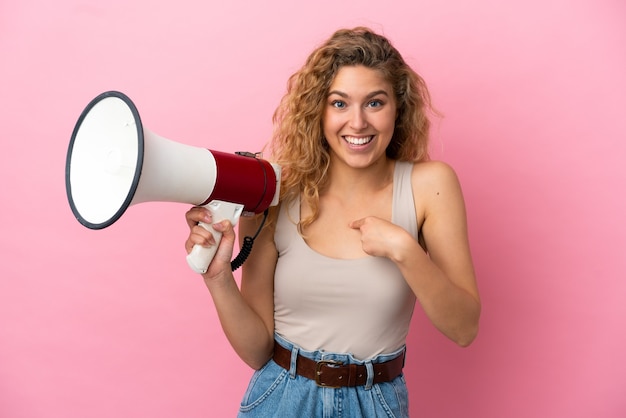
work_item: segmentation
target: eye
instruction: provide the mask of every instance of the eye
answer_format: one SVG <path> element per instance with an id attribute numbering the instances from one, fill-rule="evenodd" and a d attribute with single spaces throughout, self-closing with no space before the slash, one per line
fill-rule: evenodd
<path id="1" fill-rule="evenodd" d="M 384 103 L 379 99 L 375 99 L 368 102 L 367 107 L 373 108 L 377 108 L 383 105 Z"/>
<path id="2" fill-rule="evenodd" d="M 331 103 L 330 102 L 331 106 L 338 109 L 342 109 L 346 107 L 346 103 L 344 101 L 340 100 L 334 100 Z"/>

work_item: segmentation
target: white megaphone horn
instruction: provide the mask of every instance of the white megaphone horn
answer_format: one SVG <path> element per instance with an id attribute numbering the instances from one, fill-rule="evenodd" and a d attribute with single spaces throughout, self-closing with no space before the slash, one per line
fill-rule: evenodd
<path id="1" fill-rule="evenodd" d="M 143 128 L 137 109 L 131 100 L 123 93 L 110 91 L 99 95 L 90 102 L 82 113 L 73 131 L 67 155 L 65 172 L 67 196 L 74 215 L 81 224 L 91 229 L 104 229 L 119 219 L 130 205 L 152 201 L 178 202 L 207 207 L 212 213 L 214 223 L 228 218 L 234 226 L 241 215 L 259 214 L 278 204 L 281 167 L 250 153 L 237 153 L 231 154 L 180 144 L 159 136 Z M 214 256 L 222 235 L 209 225 L 201 224 L 214 235 L 216 245 L 209 248 L 196 245 L 186 258 L 190 266 L 196 273 L 204 273 Z"/>

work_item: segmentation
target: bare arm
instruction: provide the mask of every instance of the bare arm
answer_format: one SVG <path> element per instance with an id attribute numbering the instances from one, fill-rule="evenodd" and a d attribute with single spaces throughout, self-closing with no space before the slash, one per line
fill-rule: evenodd
<path id="1" fill-rule="evenodd" d="M 211 294 L 222 328 L 230 343 L 241 359 L 254 369 L 262 367 L 271 356 L 273 349 L 273 275 L 277 256 L 273 241 L 273 234 L 270 228 L 264 228 L 255 241 L 253 250 L 248 260 L 244 263 L 240 290 L 231 271 L 230 263 L 232 258 L 235 235 L 232 225 L 227 221 L 214 225 L 214 229 L 222 231 L 223 235 L 217 252 L 207 271 L 203 276 L 205 283 Z M 211 222 L 205 216 L 210 216 L 209 212 L 202 208 L 192 208 L 186 215 L 191 232 L 185 247 L 189 253 L 194 244 L 209 246 L 214 244 L 212 237 L 204 228 L 196 225 L 198 221 Z M 240 222 L 240 237 L 251 236 L 256 232 L 258 219 L 242 218 Z"/>
<path id="2" fill-rule="evenodd" d="M 461 346 L 468 346 L 477 335 L 481 306 L 469 247 L 465 208 L 461 189 L 455 173 L 449 166 L 438 162 L 417 163 L 413 170 L 412 181 L 418 216 L 422 221 L 421 234 L 427 251 L 407 232 L 401 228 L 381 220 L 368 218 L 353 222 L 352 227 L 361 228 L 364 250 L 372 255 L 386 256 L 396 263 L 431 322 L 446 336 Z"/>
<path id="3" fill-rule="evenodd" d="M 442 163 L 431 162 L 415 166 L 412 177 L 415 196 L 425 200 L 423 224 L 421 230 L 428 255 L 412 240 L 398 247 L 397 253 L 392 256 L 404 274 L 430 320 L 444 334 L 462 346 L 467 346 L 472 342 L 477 334 L 481 306 L 469 246 L 465 206 L 460 185 L 456 175 L 450 167 Z"/>

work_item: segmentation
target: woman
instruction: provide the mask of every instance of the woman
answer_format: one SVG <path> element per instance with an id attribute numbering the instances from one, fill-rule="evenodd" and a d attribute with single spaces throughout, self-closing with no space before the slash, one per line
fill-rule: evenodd
<path id="1" fill-rule="evenodd" d="M 406 337 L 416 300 L 432 322 L 442 333 L 461 346 L 468 346 L 477 335 L 480 303 L 468 242 L 464 202 L 457 177 L 448 165 L 427 159 L 430 101 L 425 82 L 411 69 L 387 39 L 365 28 L 338 31 L 310 55 L 303 67 L 289 79 L 288 89 L 273 118 L 276 128 L 271 146 L 273 160 L 282 166 L 281 203 L 257 236 L 254 249 L 243 267 L 240 290 L 230 269 L 235 234 L 228 220 L 213 226 L 224 234 L 216 255 L 204 276 L 226 336 L 240 357 L 256 371 L 241 404 L 240 416 L 321 416 L 408 416 L 408 397 L 402 372 Z M 186 217 L 191 230 L 186 246 L 188 253 L 195 244 L 214 246 L 212 236 L 196 223 L 211 222 L 210 213 L 203 208 L 191 208 Z M 254 235 L 263 222 L 257 218 L 240 221 L 240 237 Z"/>

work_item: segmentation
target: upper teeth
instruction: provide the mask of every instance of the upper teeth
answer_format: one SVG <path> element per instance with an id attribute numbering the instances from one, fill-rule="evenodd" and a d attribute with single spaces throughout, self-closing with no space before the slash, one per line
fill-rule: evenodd
<path id="1" fill-rule="evenodd" d="M 361 145 L 365 144 L 369 142 L 373 139 L 373 136 L 361 137 L 359 137 L 345 136 L 346 141 L 354 145 Z"/>

